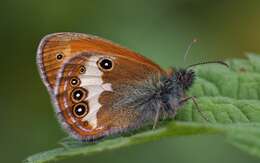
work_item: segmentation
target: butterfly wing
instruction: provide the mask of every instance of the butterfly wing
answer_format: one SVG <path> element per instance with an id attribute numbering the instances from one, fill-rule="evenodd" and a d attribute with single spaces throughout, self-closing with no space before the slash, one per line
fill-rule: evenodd
<path id="1" fill-rule="evenodd" d="M 59 70 L 64 64 L 67 61 L 73 57 L 83 52 L 96 53 L 104 53 L 107 55 L 114 55 L 131 58 L 150 65 L 154 67 L 159 68 L 159 66 L 142 56 L 138 54 L 104 39 L 98 38 L 99 37 L 78 33 L 72 33 L 66 32 L 68 33 L 57 33 L 48 35 L 42 39 L 39 45 L 37 53 L 37 62 L 40 72 L 42 78 L 46 86 L 52 95 L 54 88 L 57 81 L 57 74 Z"/>
<path id="2" fill-rule="evenodd" d="M 54 101 L 56 104 L 57 114 L 61 122 L 70 134 L 76 138 L 82 140 L 91 140 L 103 137 L 104 136 L 117 134 L 125 131 L 130 128 L 136 128 L 140 126 L 140 122 L 143 117 L 143 113 L 134 106 L 128 105 L 129 103 L 124 104 L 127 100 L 131 101 L 134 97 L 135 92 L 137 85 L 142 85 L 151 78 L 159 78 L 165 72 L 153 64 L 148 64 L 132 57 L 126 57 L 122 55 L 102 53 L 84 52 L 68 60 L 62 67 L 57 78 L 58 80 L 54 94 Z M 110 60 L 113 65 L 109 69 L 104 69 L 101 67 L 107 64 L 101 64 L 105 59 Z"/>

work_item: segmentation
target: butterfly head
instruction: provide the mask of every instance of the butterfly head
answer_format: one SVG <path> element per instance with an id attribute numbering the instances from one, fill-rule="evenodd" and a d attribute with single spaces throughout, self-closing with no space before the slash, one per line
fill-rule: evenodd
<path id="1" fill-rule="evenodd" d="M 175 82 L 173 83 L 181 87 L 185 91 L 189 89 L 192 85 L 195 79 L 195 72 L 192 68 L 199 65 L 210 64 L 220 64 L 225 66 L 228 67 L 228 66 L 225 62 L 221 61 L 209 61 L 205 62 L 201 62 L 194 64 L 191 65 L 185 68 L 181 69 L 179 69 L 173 73 L 173 72 L 169 74 L 170 78 Z"/>
<path id="2" fill-rule="evenodd" d="M 185 90 L 189 89 L 192 85 L 194 81 L 195 77 L 195 74 L 194 70 L 188 69 L 181 69 L 179 70 L 175 73 L 173 77 L 176 82 L 176 84 L 180 86 Z"/>
<path id="3" fill-rule="evenodd" d="M 171 69 L 171 73 L 168 73 L 168 75 L 162 77 L 159 83 L 162 83 L 158 88 L 156 92 L 159 92 L 159 97 L 162 103 L 172 106 L 170 108 L 174 109 L 179 106 L 179 102 L 181 98 L 185 97 L 186 92 L 193 84 L 196 78 L 195 71 L 191 69 Z"/>
<path id="4" fill-rule="evenodd" d="M 168 105 L 168 104 L 172 107 L 170 108 L 175 108 L 179 106 L 180 104 L 181 99 L 185 97 L 186 92 L 193 84 L 196 78 L 196 76 L 195 72 L 192 68 L 199 65 L 208 64 L 220 64 L 228 67 L 228 66 L 225 62 L 221 61 L 208 61 L 206 62 L 202 62 L 191 65 L 185 68 L 179 69 L 175 69 L 171 68 L 167 73 L 167 77 L 163 76 L 163 77 L 160 82 L 162 84 L 157 91 L 161 95 L 159 96 L 164 104 Z"/>

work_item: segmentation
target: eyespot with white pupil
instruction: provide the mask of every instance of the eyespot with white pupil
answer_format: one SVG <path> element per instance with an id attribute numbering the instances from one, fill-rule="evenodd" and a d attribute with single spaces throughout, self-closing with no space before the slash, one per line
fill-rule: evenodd
<path id="1" fill-rule="evenodd" d="M 57 53 L 56 58 L 58 61 L 62 60 L 64 56 L 63 53 L 59 52 L 61 53 Z"/>
<path id="2" fill-rule="evenodd" d="M 75 102 L 79 102 L 85 99 L 87 95 L 87 91 L 86 91 L 82 88 L 76 88 L 72 91 L 71 96 L 72 100 Z"/>
<path id="3" fill-rule="evenodd" d="M 74 87 L 79 85 L 80 84 L 80 80 L 76 77 L 72 77 L 70 81 L 71 86 L 73 86 Z"/>
<path id="4" fill-rule="evenodd" d="M 113 69 L 113 61 L 111 59 L 107 58 L 102 58 L 98 61 L 98 65 L 101 70 L 105 71 L 109 71 Z"/>
<path id="5" fill-rule="evenodd" d="M 87 114 L 88 114 L 89 110 L 87 104 L 85 103 L 79 103 L 75 105 L 74 104 L 73 111 L 73 115 L 78 118 L 82 118 L 83 117 Z"/>

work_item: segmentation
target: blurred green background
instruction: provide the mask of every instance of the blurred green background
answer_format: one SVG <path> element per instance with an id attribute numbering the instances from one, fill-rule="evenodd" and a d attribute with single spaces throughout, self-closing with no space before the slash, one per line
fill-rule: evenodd
<path id="1" fill-rule="evenodd" d="M 29 0 L 1 0 L 0 6 L 1 56 L 1 103 L 0 124 L 1 128 L 0 135 L 0 163 L 7 163 L 19 162 L 29 155 L 45 150 L 56 147 L 59 140 L 65 136 L 55 118 L 48 94 L 40 79 L 35 62 L 36 48 L 41 38 L 46 34 L 55 32 L 70 31 L 87 33 L 97 35 L 111 40 L 143 54 L 166 68 L 171 65 L 178 66 L 183 66 L 183 56 L 188 45 L 195 36 L 200 41 L 194 46 L 188 58 L 187 63 L 194 63 L 200 61 L 244 57 L 244 52 L 253 52 L 260 53 L 260 0 L 254 0 L 247 1 L 241 0 L 218 1 L 206 0 L 112 0 L 108 1 L 94 0 L 63 1 L 47 0 L 43 1 Z M 96 163 L 109 162 L 113 163 L 134 162 L 164 163 L 168 162 L 219 163 L 230 163 L 259 162 L 258 159 L 240 151 L 232 146 L 225 143 L 222 137 L 214 136 L 195 136 L 191 137 L 182 137 L 174 139 L 165 139 L 161 141 L 105 152 L 87 157 L 74 158 L 70 160 L 60 161 L 64 163 L 75 162 L 92 162 Z"/>

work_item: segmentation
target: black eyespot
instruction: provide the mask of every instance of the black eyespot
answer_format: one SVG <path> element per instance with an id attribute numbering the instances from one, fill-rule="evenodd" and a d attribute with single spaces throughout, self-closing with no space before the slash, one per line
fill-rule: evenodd
<path id="1" fill-rule="evenodd" d="M 82 118 L 83 117 L 87 114 L 89 110 L 87 104 L 83 103 L 79 103 L 79 104 L 74 105 L 73 110 L 73 115 L 78 118 Z"/>
<path id="2" fill-rule="evenodd" d="M 80 73 L 82 74 L 86 72 L 86 70 L 85 66 L 81 66 L 79 70 Z"/>
<path id="3" fill-rule="evenodd" d="M 72 77 L 70 81 L 71 86 L 73 86 L 74 87 L 79 85 L 80 84 L 80 80 L 76 77 Z"/>
<path id="4" fill-rule="evenodd" d="M 71 97 L 74 102 L 79 102 L 85 99 L 87 95 L 87 91 L 86 91 L 82 88 L 77 88 L 73 90 L 71 94 Z"/>
<path id="5" fill-rule="evenodd" d="M 98 65 L 102 70 L 107 71 L 112 70 L 113 66 L 113 61 L 110 59 L 106 58 L 102 58 L 98 61 Z"/>
<path id="6" fill-rule="evenodd" d="M 61 60 L 63 57 L 63 53 L 58 53 L 56 56 L 57 61 L 58 60 Z"/>

